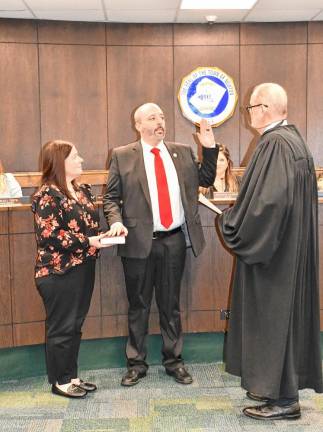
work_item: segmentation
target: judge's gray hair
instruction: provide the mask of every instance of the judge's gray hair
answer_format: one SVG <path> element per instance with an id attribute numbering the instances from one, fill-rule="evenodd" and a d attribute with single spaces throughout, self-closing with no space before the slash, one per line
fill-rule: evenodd
<path id="1" fill-rule="evenodd" d="M 261 103 L 265 104 L 269 106 L 272 112 L 287 117 L 287 103 L 288 101 L 287 94 L 284 88 L 278 84 L 274 83 L 263 83 L 256 86 L 251 94 L 262 102 Z"/>
<path id="2" fill-rule="evenodd" d="M 156 108 L 162 111 L 160 107 L 157 104 L 150 102 L 143 104 L 137 108 L 135 112 L 134 113 L 134 121 L 136 122 L 140 122 L 141 118 L 141 114 L 145 111 L 150 108 Z"/>

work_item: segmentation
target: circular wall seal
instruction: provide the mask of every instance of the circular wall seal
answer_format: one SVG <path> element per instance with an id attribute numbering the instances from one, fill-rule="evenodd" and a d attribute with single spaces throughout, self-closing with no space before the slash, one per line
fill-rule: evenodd
<path id="1" fill-rule="evenodd" d="M 198 67 L 192 71 L 189 75 L 185 76 L 182 80 L 178 94 L 178 99 L 183 115 L 193 123 L 199 125 L 201 118 L 207 119 L 209 123 L 212 127 L 217 127 L 233 115 L 238 98 L 233 79 L 223 71 L 216 67 Z"/>

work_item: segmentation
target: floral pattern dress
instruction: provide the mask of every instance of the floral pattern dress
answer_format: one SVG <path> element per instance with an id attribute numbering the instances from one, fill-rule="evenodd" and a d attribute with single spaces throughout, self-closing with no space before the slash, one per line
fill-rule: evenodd
<path id="1" fill-rule="evenodd" d="M 76 193 L 78 200 L 70 199 L 65 195 L 54 185 L 43 185 L 33 197 L 32 208 L 34 215 L 36 239 L 37 243 L 37 254 L 35 270 L 35 278 L 47 276 L 51 274 L 62 274 L 74 267 L 83 263 L 87 260 L 97 258 L 98 254 L 98 249 L 89 245 L 88 237 L 98 235 L 99 231 L 99 217 L 98 210 L 94 203 L 94 199 L 89 185 L 80 185 Z"/>

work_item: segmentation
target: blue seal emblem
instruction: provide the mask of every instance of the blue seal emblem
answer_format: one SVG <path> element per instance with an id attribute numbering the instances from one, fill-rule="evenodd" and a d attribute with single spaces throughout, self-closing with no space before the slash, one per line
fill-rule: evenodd
<path id="1" fill-rule="evenodd" d="M 181 85 L 178 94 L 178 99 L 183 115 L 193 123 L 199 125 L 201 118 L 207 119 L 210 125 L 214 127 L 218 126 L 224 122 L 233 115 L 237 102 L 238 98 L 233 79 L 223 71 L 216 67 L 199 67 L 182 79 Z"/>

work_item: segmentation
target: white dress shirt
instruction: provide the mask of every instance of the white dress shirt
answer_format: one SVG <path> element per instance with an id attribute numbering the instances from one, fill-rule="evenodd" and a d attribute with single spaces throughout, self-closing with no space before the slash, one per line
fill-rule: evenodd
<path id="1" fill-rule="evenodd" d="M 184 211 L 181 198 L 180 190 L 177 173 L 172 158 L 162 140 L 156 147 L 160 150 L 160 155 L 163 162 L 167 180 L 170 198 L 173 221 L 171 225 L 167 228 L 162 225 L 160 219 L 157 184 L 154 164 L 155 156 L 151 151 L 154 147 L 141 140 L 145 168 L 149 190 L 153 215 L 154 231 L 166 231 L 174 229 L 180 226 L 185 222 Z"/>

